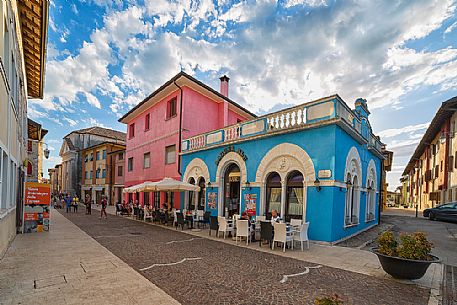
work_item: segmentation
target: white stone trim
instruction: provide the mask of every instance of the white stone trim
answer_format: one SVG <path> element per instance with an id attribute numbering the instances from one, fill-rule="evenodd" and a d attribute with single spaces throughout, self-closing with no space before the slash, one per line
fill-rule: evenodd
<path id="1" fill-rule="evenodd" d="M 344 179 L 345 181 L 348 173 L 351 175 L 352 180 L 354 176 L 358 176 L 357 182 L 358 180 L 358 187 L 361 187 L 362 183 L 362 179 L 361 160 L 358 152 L 356 148 L 356 147 L 353 146 L 350 150 L 347 155 L 344 175 Z"/>
<path id="2" fill-rule="evenodd" d="M 209 170 L 206 164 L 202 159 L 198 158 L 194 158 L 187 166 L 183 176 L 182 180 L 186 182 L 191 178 L 194 178 L 196 184 L 197 182 L 198 184 L 198 180 L 200 177 L 204 177 L 205 181 L 208 182 L 210 181 L 210 177 Z"/>
<path id="3" fill-rule="evenodd" d="M 259 164 L 256 174 L 256 182 L 261 184 L 266 181 L 266 176 L 272 172 L 277 172 L 280 176 L 282 180 L 286 180 L 289 173 L 295 170 L 299 171 L 304 175 L 305 182 L 313 183 L 316 177 L 314 167 L 312 160 L 306 152 L 306 151 L 297 145 L 289 143 L 282 143 L 272 148 L 263 158 Z"/>

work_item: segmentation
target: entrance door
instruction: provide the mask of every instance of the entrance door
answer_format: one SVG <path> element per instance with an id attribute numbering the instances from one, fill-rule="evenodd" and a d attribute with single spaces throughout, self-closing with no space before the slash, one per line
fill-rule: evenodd
<path id="1" fill-rule="evenodd" d="M 119 187 L 117 189 L 117 199 L 118 203 L 122 203 L 122 189 L 123 188 Z"/>
<path id="2" fill-rule="evenodd" d="M 224 192 L 225 196 L 224 205 L 224 214 L 226 217 L 230 217 L 235 214 L 240 214 L 240 179 L 241 175 L 239 167 L 235 164 L 231 164 L 227 169 L 225 174 L 224 181 Z"/>

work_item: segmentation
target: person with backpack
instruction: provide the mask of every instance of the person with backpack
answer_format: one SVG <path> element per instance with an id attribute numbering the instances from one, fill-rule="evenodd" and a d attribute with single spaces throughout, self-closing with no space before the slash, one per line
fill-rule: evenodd
<path id="1" fill-rule="evenodd" d="M 72 212 L 71 211 L 72 199 L 67 193 L 66 196 L 64 199 L 64 200 L 66 207 L 66 213 Z"/>
<path id="2" fill-rule="evenodd" d="M 105 219 L 107 219 L 107 217 L 106 208 L 108 203 L 106 197 L 107 196 L 102 196 L 101 203 L 100 201 L 101 206 L 100 219 L 102 219 L 103 214 L 105 215 Z"/>

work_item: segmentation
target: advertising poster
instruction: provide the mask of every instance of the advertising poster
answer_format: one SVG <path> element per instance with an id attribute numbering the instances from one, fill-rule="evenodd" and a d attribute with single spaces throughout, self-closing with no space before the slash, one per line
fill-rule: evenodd
<path id="1" fill-rule="evenodd" d="M 244 197 L 245 203 L 245 207 L 246 211 L 249 216 L 255 216 L 256 214 L 256 200 L 257 194 L 245 194 Z"/>
<path id="2" fill-rule="evenodd" d="M 213 210 L 217 209 L 217 193 L 215 192 L 209 192 L 208 195 L 208 208 Z"/>
<path id="3" fill-rule="evenodd" d="M 48 231 L 49 229 L 50 208 L 51 194 L 51 185 L 42 183 L 30 182 L 26 182 L 25 185 L 24 210 L 24 233 L 39 232 Z"/>

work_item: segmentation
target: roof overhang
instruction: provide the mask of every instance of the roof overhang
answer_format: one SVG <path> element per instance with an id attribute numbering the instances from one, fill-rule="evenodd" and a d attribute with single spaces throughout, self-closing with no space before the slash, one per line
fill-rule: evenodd
<path id="1" fill-rule="evenodd" d="M 152 106 L 179 89 L 178 87 L 188 87 L 219 103 L 226 101 L 229 103 L 229 109 L 248 118 L 249 119 L 257 117 L 256 115 L 243 107 L 210 87 L 184 72 L 180 72 L 147 97 L 141 102 L 134 107 L 127 113 L 119 119 L 119 122 L 127 124 L 134 118 L 148 109 Z"/>
<path id="2" fill-rule="evenodd" d="M 28 118 L 28 137 L 29 139 L 41 141 L 44 136 L 48 133 L 48 130 L 42 128 L 41 124 L 38 123 Z"/>
<path id="3" fill-rule="evenodd" d="M 48 20 L 49 0 L 18 0 L 18 9 L 22 40 L 22 44 L 24 52 L 24 60 L 26 73 L 28 98 L 43 98 L 46 51 L 48 28 Z"/>

